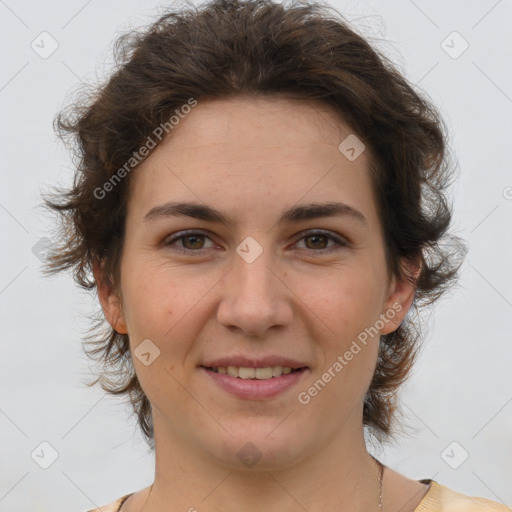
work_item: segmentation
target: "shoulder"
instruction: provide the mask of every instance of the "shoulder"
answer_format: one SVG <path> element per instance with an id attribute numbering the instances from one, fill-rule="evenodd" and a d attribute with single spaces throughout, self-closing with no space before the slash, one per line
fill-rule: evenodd
<path id="1" fill-rule="evenodd" d="M 123 503 L 134 493 L 130 493 L 117 499 L 117 500 L 107 505 L 102 506 L 98 508 L 92 509 L 86 512 L 118 512 Z"/>
<path id="2" fill-rule="evenodd" d="M 450 489 L 432 480 L 428 491 L 414 512 L 512 512 L 512 508 L 506 506 L 500 503 L 487 499 L 467 496 Z"/>

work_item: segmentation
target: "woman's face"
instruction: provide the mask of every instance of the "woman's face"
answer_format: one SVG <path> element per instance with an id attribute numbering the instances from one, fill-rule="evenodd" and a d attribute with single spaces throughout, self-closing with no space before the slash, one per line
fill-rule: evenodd
<path id="1" fill-rule="evenodd" d="M 152 404 L 157 444 L 167 440 L 223 464 L 240 467 L 251 457 L 263 468 L 286 467 L 338 442 L 354 438 L 362 432 L 362 404 L 375 368 L 380 334 L 395 330 L 409 308 L 414 291 L 410 285 L 388 278 L 382 233 L 369 175 L 369 154 L 328 106 L 296 100 L 241 98 L 200 103 L 180 121 L 169 137 L 133 172 L 121 266 L 121 300 L 100 289 L 101 300 L 108 320 L 120 332 L 128 332 L 134 364 L 141 386 Z"/>

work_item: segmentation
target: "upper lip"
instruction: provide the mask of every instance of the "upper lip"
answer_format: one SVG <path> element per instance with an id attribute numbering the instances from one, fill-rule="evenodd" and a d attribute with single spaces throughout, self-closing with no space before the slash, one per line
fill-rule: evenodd
<path id="1" fill-rule="evenodd" d="M 258 368 L 262 368 L 276 366 L 288 367 L 295 369 L 306 367 L 308 366 L 306 364 L 287 358 L 275 355 L 271 355 L 259 358 L 249 357 L 240 355 L 238 356 L 229 356 L 207 361 L 201 365 L 208 368 L 233 366 L 237 367 Z"/>

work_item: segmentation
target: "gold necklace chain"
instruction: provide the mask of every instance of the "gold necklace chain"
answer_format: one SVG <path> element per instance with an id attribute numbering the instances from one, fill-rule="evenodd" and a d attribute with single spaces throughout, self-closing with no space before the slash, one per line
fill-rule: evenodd
<path id="1" fill-rule="evenodd" d="M 379 512 L 382 512 L 382 487 L 383 479 L 384 465 L 372 455 L 370 453 L 370 456 L 374 459 L 378 466 L 379 470 L 378 476 L 379 496 Z"/>
<path id="2" fill-rule="evenodd" d="M 378 460 L 374 458 L 378 464 L 379 468 L 380 468 L 379 473 L 378 482 L 379 480 L 379 512 L 382 512 L 382 485 L 384 468 L 383 464 L 378 461 Z"/>

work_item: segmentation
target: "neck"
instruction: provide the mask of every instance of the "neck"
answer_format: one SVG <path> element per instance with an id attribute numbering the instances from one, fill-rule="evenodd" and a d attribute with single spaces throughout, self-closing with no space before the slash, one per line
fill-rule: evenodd
<path id="1" fill-rule="evenodd" d="M 205 452 L 204 446 L 198 447 L 165 428 L 165 423 L 158 421 L 158 414 L 154 410 L 155 430 L 155 480 L 143 512 L 174 510 L 221 512 L 243 510 L 247 512 L 296 512 L 300 511 L 317 512 L 334 509 L 353 512 L 379 511 L 379 481 L 380 467 L 367 451 L 362 428 L 357 428 L 358 422 L 348 423 L 335 438 L 316 443 L 310 453 L 284 459 L 278 457 L 262 459 L 251 467 L 240 469 L 240 463 L 231 462 L 228 455 L 223 461 Z M 270 454 L 272 447 L 262 439 L 261 449 Z M 229 439 L 219 440 L 229 453 Z"/>

